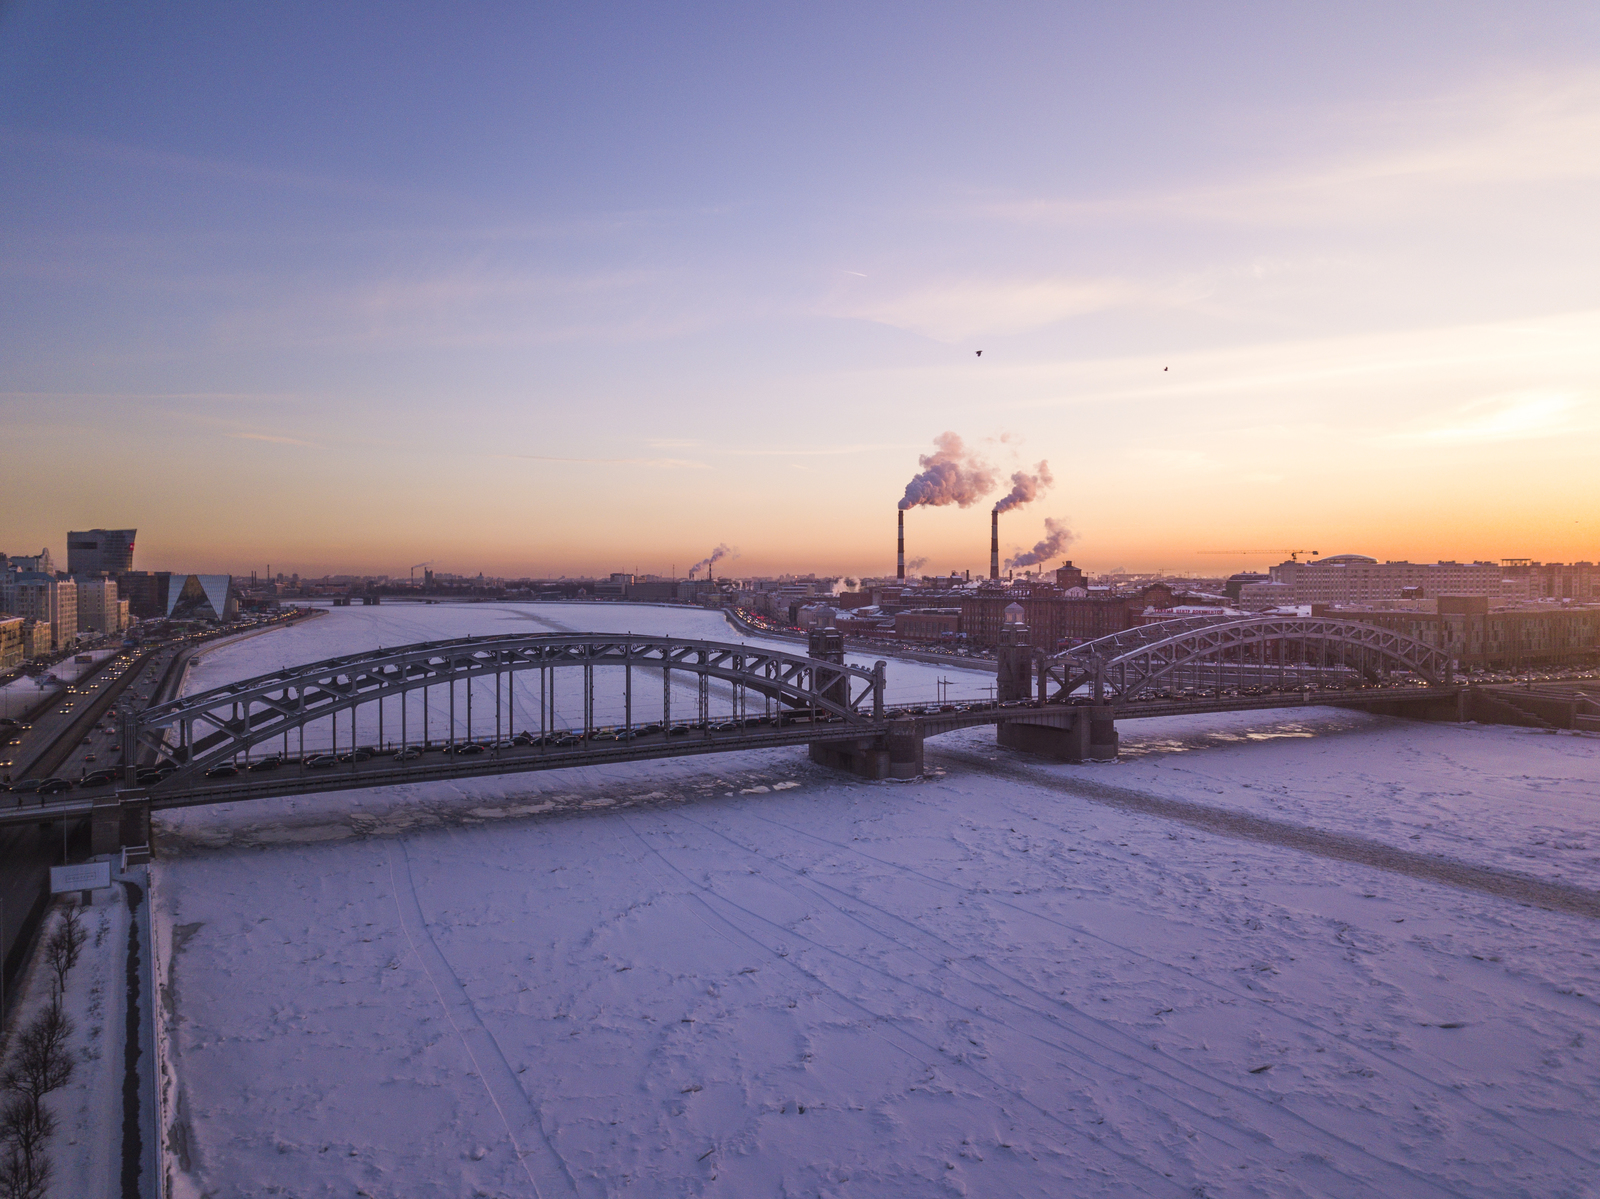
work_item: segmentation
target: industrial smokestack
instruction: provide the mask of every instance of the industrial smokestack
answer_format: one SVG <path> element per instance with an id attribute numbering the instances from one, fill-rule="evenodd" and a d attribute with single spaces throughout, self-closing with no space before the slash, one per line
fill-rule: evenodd
<path id="1" fill-rule="evenodd" d="M 990 580 L 999 580 L 999 554 L 998 521 L 999 510 L 998 506 L 992 510 L 991 519 L 991 547 Z"/>
<path id="2" fill-rule="evenodd" d="M 904 509 L 898 509 L 898 516 L 897 574 L 897 579 L 902 582 L 905 578 L 904 513 Z"/>

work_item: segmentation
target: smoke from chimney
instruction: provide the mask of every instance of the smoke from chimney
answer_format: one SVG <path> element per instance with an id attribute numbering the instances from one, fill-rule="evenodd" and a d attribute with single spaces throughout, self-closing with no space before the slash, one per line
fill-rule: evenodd
<path id="1" fill-rule="evenodd" d="M 710 569 L 717 562 L 726 556 L 738 556 L 738 550 L 721 543 L 709 557 L 689 568 L 688 578 L 692 580 L 701 569 L 707 570 L 710 579 Z"/>
<path id="2" fill-rule="evenodd" d="M 1002 513 L 1021 506 L 1035 499 L 1054 483 L 1047 461 L 1041 460 L 1038 464 L 1034 475 L 1019 470 L 1011 476 L 1012 490 L 996 504 L 994 509 L 995 513 Z"/>
<path id="3" fill-rule="evenodd" d="M 1038 565 L 1062 554 L 1070 543 L 1076 539 L 1076 535 L 1062 523 L 1046 516 L 1045 521 L 1046 537 L 1038 542 L 1032 549 L 1007 560 L 1006 565 L 1008 569 Z"/>
<path id="4" fill-rule="evenodd" d="M 919 456 L 922 471 L 907 484 L 904 495 L 898 506 L 902 510 L 920 506 L 943 506 L 954 503 L 963 508 L 970 506 L 993 490 L 996 482 L 995 470 L 966 448 L 957 433 L 947 431 L 934 438 L 938 450 L 933 454 Z"/>

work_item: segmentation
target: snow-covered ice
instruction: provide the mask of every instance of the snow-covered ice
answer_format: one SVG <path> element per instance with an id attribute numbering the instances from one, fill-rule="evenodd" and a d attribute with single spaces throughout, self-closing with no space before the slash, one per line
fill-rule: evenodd
<path id="1" fill-rule="evenodd" d="M 1593 889 L 1600 820 L 1600 739 L 1300 710 L 1124 724 L 1125 761 L 1111 766 L 1055 766 L 997 749 L 982 729 L 929 742 L 929 778 L 910 784 L 869 784 L 813 767 L 799 750 L 775 750 L 191 810 L 162 817 L 155 887 L 157 934 L 172 960 L 170 1049 L 182 1088 L 181 1195 L 1247 1195 L 1586 1196 L 1600 1191 L 1596 922 L 1095 802 L 1096 787 L 1182 800 Z M 385 644 L 492 630 L 493 611 L 353 609 L 212 653 L 195 668 L 192 688 L 360 647 L 377 612 Z M 534 608 L 571 628 L 610 616 L 656 632 L 653 609 Z M 891 677 L 906 688 L 950 672 L 896 662 Z"/>

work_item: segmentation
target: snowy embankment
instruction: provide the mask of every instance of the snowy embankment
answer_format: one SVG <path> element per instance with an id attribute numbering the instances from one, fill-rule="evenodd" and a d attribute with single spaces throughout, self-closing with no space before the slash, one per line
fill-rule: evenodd
<path id="1" fill-rule="evenodd" d="M 83 940 L 76 962 L 67 970 L 60 1003 L 70 1028 L 62 1051 L 71 1064 L 59 1086 L 40 1100 L 54 1121 L 54 1132 L 42 1145 L 42 1156 L 49 1161 L 51 1199 L 117 1194 L 122 1148 L 123 1031 L 126 993 L 125 970 L 128 915 L 119 886 L 93 892 L 94 906 L 80 909 Z M 7 1045 L 6 1065 L 14 1070 L 20 1067 L 20 1033 L 39 1018 L 57 994 L 57 981 L 43 947 L 62 926 L 68 908 L 77 905 L 77 894 L 58 900 L 39 932 L 40 949 L 23 978 L 12 1014 L 12 1041 Z M 7 1104 L 17 1101 L 17 1092 L 6 1088 L 0 1096 Z"/>
<path id="2" fill-rule="evenodd" d="M 189 811 L 163 818 L 156 885 L 158 941 L 173 948 L 170 1047 L 182 1094 L 180 1193 L 327 1195 L 1231 1195 L 1582 1196 L 1600 1188 L 1597 922 L 1095 802 L 1092 788 L 1108 785 L 1595 887 L 1600 739 L 1394 722 L 1355 714 L 1304 711 L 1124 725 L 1130 760 L 1114 766 L 1055 767 L 997 750 L 982 730 L 930 742 L 929 778 L 907 785 L 861 783 L 811 766 L 800 751 L 770 751 Z M 240 654 L 234 675 L 279 666 Z M 224 649 L 196 670 L 221 670 Z"/>

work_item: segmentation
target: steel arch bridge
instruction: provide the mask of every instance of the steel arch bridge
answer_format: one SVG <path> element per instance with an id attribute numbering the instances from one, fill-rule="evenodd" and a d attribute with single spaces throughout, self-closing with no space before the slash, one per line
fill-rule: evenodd
<path id="1" fill-rule="evenodd" d="M 744 645 L 633 634 L 588 634 L 471 637 L 377 650 L 284 669 L 150 707 L 130 719 L 124 733 L 124 760 L 131 764 L 140 750 L 181 763 L 172 784 L 245 754 L 254 746 L 280 740 L 316 721 L 332 720 L 337 751 L 339 714 L 350 712 L 350 749 L 357 749 L 356 708 L 377 703 L 378 743 L 385 743 L 383 701 L 421 691 L 426 705 L 431 688 L 448 688 L 449 744 L 468 739 L 457 737 L 457 683 L 466 683 L 467 734 L 470 739 L 473 682 L 493 681 L 494 731 L 500 736 L 502 683 L 509 701 L 513 675 L 539 672 L 539 728 L 556 729 L 555 671 L 581 671 L 584 734 L 594 730 L 594 673 L 604 667 L 621 671 L 626 727 L 633 726 L 634 670 L 661 674 L 663 723 L 671 722 L 673 674 L 689 675 L 697 679 L 696 719 L 709 720 L 709 682 L 716 679 L 733 686 L 736 708 L 743 690 L 776 702 L 781 709 L 829 720 L 838 732 L 883 721 L 885 665 L 881 660 L 871 669 Z M 402 698 L 397 732 L 400 745 L 420 743 L 406 723 L 408 706 Z M 504 735 L 511 736 L 509 702 Z"/>
<path id="2" fill-rule="evenodd" d="M 1144 698 L 1183 678 L 1200 679 L 1206 669 L 1215 667 L 1219 681 L 1230 670 L 1235 680 L 1303 680 L 1308 672 L 1342 667 L 1373 683 L 1397 671 L 1418 676 L 1431 686 L 1446 684 L 1451 680 L 1451 660 L 1447 652 L 1382 627 L 1339 617 L 1267 616 L 1243 617 L 1188 617 L 1142 626 L 1089 642 L 1043 661 L 1040 676 L 1040 698 L 1066 699 L 1079 687 L 1088 683 L 1097 702 L 1121 702 Z"/>

